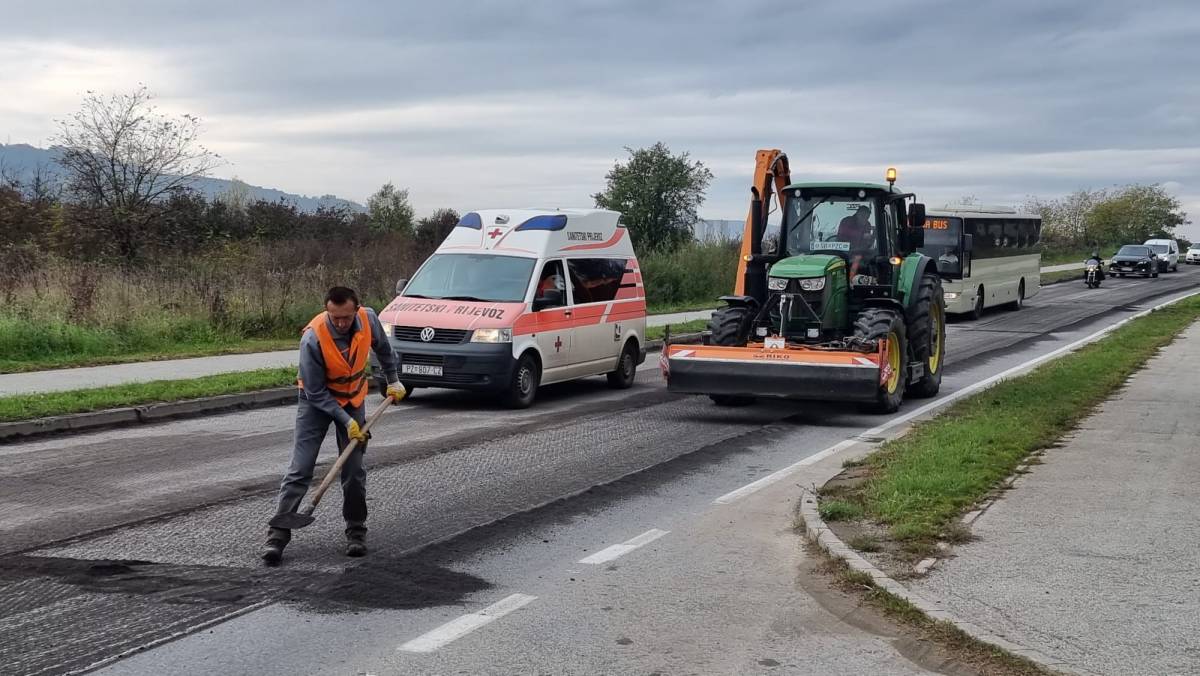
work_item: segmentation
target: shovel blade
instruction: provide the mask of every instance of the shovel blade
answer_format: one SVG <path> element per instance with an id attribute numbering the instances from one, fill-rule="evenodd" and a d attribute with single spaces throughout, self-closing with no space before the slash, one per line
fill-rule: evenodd
<path id="1" fill-rule="evenodd" d="M 315 521 L 315 516 L 294 512 L 276 515 L 269 523 L 269 527 L 291 530 L 302 528 L 307 526 Z"/>

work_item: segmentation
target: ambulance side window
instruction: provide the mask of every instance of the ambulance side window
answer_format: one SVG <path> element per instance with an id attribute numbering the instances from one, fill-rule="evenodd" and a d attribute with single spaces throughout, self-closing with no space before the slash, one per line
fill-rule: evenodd
<path id="1" fill-rule="evenodd" d="M 567 264 L 570 275 L 575 304 L 606 302 L 615 300 L 625 273 L 626 261 L 622 259 L 590 259 L 569 259 Z"/>
<path id="2" fill-rule="evenodd" d="M 558 260 L 546 262 L 540 274 L 534 296 L 535 299 L 544 299 L 553 295 L 546 292 L 557 291 L 559 295 L 556 301 L 549 304 L 541 303 L 543 308 L 554 307 L 561 307 L 566 305 L 566 290 L 565 277 L 563 273 L 562 262 Z"/>

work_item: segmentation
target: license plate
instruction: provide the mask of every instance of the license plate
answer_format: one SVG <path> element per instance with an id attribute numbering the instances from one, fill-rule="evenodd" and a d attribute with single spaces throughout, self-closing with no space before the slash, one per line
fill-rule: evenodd
<path id="1" fill-rule="evenodd" d="M 418 375 L 435 376 L 439 377 L 443 375 L 443 366 L 438 366 L 407 364 L 403 364 L 400 371 L 404 374 Z"/>
<path id="2" fill-rule="evenodd" d="M 767 337 L 764 342 L 766 349 L 786 349 L 786 340 L 782 337 Z"/>

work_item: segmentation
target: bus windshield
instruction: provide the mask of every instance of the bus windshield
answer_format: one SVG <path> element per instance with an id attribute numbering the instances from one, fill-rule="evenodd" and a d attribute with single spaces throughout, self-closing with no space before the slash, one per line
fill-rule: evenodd
<path id="1" fill-rule="evenodd" d="M 876 234 L 877 212 L 874 201 L 835 195 L 826 195 L 792 199 L 788 201 L 784 224 L 786 254 L 790 256 L 811 253 L 833 253 L 842 252 L 855 255 L 870 256 L 878 250 Z"/>
<path id="2" fill-rule="evenodd" d="M 962 219 L 950 217 L 938 217 L 932 216 L 925 219 L 924 246 L 919 248 L 919 252 L 937 261 L 938 271 L 947 275 L 960 273 L 962 266 L 959 249 L 961 245 L 962 225 Z"/>

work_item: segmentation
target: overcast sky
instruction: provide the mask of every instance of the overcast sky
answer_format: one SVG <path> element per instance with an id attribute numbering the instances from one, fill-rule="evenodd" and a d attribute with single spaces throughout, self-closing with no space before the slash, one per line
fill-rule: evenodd
<path id="1" fill-rule="evenodd" d="M 796 177 L 880 180 L 887 165 L 898 166 L 902 185 L 934 206 L 970 194 L 989 204 L 1019 204 L 1027 198 L 1135 182 L 1160 182 L 1183 201 L 1194 222 L 1183 234 L 1200 235 L 1200 5 L 1193 0 L 970 1 L 656 1 L 340 2 L 0 2 L 0 142 L 47 145 L 56 119 L 75 111 L 84 90 L 127 91 L 144 82 L 165 110 L 194 113 L 205 121 L 204 142 L 228 161 L 215 175 L 312 195 L 330 193 L 361 201 L 387 180 L 408 188 L 419 213 L 444 205 L 464 209 L 522 205 L 589 206 L 609 166 L 632 148 L 660 141 L 707 164 L 717 177 L 700 212 L 708 218 L 743 218 L 756 148 L 785 149 Z"/>

